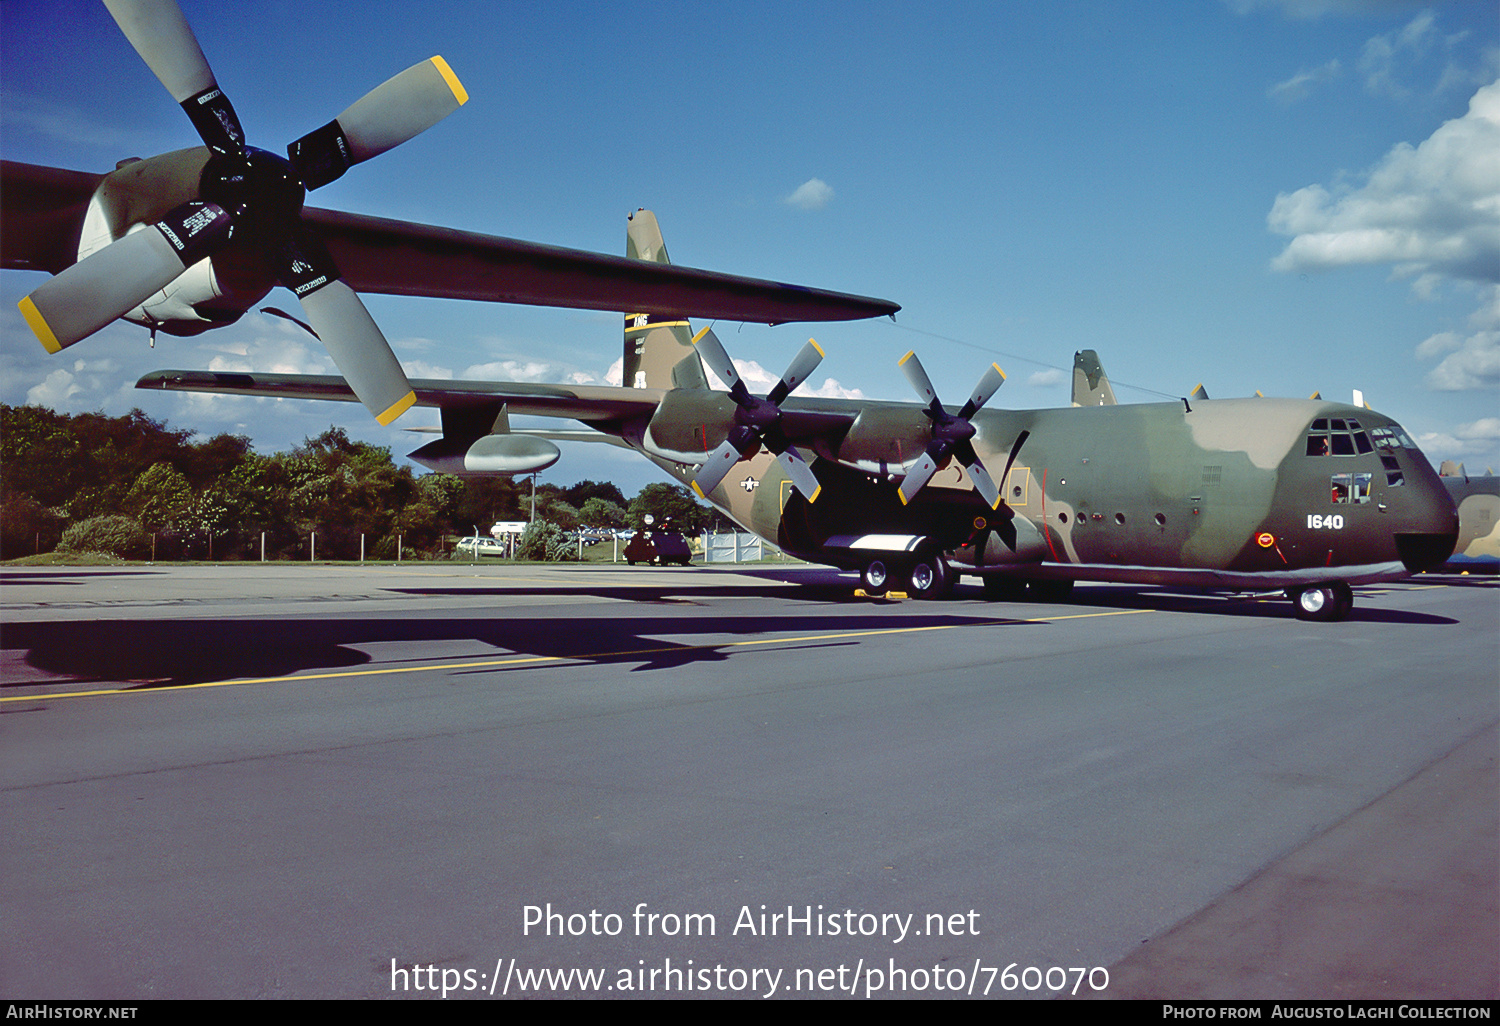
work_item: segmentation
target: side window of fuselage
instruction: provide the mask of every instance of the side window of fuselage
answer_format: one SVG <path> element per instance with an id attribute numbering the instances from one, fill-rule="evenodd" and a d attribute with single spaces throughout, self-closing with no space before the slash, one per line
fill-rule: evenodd
<path id="1" fill-rule="evenodd" d="M 1331 501 L 1335 504 L 1364 504 L 1370 502 L 1372 473 L 1356 473 L 1354 474 L 1334 474 L 1331 479 Z"/>

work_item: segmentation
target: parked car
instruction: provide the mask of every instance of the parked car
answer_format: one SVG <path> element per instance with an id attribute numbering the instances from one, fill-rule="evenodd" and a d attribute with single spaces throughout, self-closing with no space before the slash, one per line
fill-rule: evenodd
<path id="1" fill-rule="evenodd" d="M 506 544 L 494 538 L 482 536 L 470 536 L 460 540 L 455 547 L 454 558 L 503 558 L 506 554 Z"/>

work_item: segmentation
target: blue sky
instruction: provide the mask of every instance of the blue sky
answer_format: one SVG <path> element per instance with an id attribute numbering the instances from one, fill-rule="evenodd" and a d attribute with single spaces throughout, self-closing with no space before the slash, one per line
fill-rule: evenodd
<path id="1" fill-rule="evenodd" d="M 993 406 L 1064 406 L 1073 351 L 1097 348 L 1123 402 L 1184 395 L 1202 380 L 1212 396 L 1323 394 L 1346 402 L 1353 388 L 1416 435 L 1429 457 L 1500 468 L 1500 29 L 1493 2 L 1413 5 L 1389 0 L 1203 0 L 1191 3 L 812 4 L 202 3 L 181 4 L 255 145 L 278 151 L 396 71 L 440 52 L 464 82 L 472 100 L 442 124 L 309 197 L 312 204 L 605 252 L 623 252 L 626 212 L 655 209 L 675 262 L 888 298 L 904 305 L 895 321 L 768 327 L 721 324 L 715 329 L 733 355 L 777 375 L 811 333 L 829 354 L 810 384 L 825 393 L 911 399 L 896 360 L 915 346 L 943 398 L 959 403 L 992 358 L 1011 376 Z M 136 406 L 176 427 L 249 434 L 263 451 L 290 446 L 334 423 L 402 455 L 424 439 L 377 425 L 356 405 L 146 394 L 129 387 L 147 369 L 219 367 L 330 373 L 322 347 L 284 322 L 252 312 L 231 328 L 147 347 L 145 330 L 119 323 L 53 358 L 26 331 L 14 304 L 43 279 L 33 272 L 0 273 L 0 400 L 119 414 Z M 95 1 L 0 0 L 0 153 L 11 159 L 93 171 L 197 142 L 187 121 Z M 612 314 L 393 297 L 366 300 L 412 376 L 601 381 L 621 353 L 620 318 Z M 628 492 L 661 475 L 644 460 L 610 448 L 570 446 L 544 480 L 612 477 Z M 436 423 L 435 412 L 414 410 L 396 428 Z M 280 289 L 265 304 L 295 303 Z"/>

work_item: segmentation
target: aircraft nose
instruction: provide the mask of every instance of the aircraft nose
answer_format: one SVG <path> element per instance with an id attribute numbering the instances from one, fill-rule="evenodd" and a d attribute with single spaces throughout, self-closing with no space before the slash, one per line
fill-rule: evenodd
<path id="1" fill-rule="evenodd" d="M 1424 491 L 1419 509 L 1406 526 L 1413 529 L 1396 532 L 1394 536 L 1397 549 L 1403 565 L 1413 573 L 1435 568 L 1448 560 L 1455 548 L 1459 531 L 1459 518 L 1452 499 L 1444 488 L 1434 480 Z"/>

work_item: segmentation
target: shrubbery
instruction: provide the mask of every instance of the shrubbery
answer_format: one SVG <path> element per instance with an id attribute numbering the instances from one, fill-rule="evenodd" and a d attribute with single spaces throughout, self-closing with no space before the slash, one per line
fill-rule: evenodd
<path id="1" fill-rule="evenodd" d="M 126 559 L 147 559 L 151 554 L 151 537 L 135 519 L 121 515 L 106 515 L 89 518 L 71 525 L 63 533 L 57 549 L 63 552 L 102 552 Z"/>
<path id="2" fill-rule="evenodd" d="M 560 561 L 577 560 L 577 544 L 569 539 L 560 527 L 547 521 L 537 520 L 530 524 L 518 539 L 515 557 L 522 560 L 543 561 Z"/>

